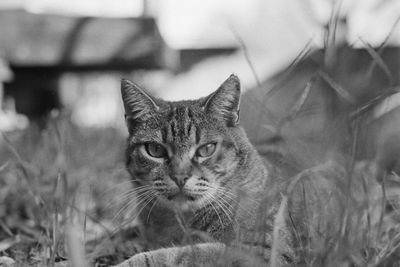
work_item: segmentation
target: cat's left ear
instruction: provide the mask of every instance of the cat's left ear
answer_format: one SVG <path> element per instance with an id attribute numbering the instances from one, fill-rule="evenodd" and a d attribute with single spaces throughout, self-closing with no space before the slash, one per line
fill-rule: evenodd
<path id="1" fill-rule="evenodd" d="M 139 86 L 132 82 L 126 79 L 121 79 L 121 93 L 124 106 L 125 110 L 125 118 L 129 129 L 133 128 L 140 122 L 145 121 L 156 114 L 159 109 L 155 99 L 154 99 L 143 90 Z"/>
<path id="2" fill-rule="evenodd" d="M 220 119 L 224 120 L 228 126 L 234 126 L 238 124 L 239 120 L 240 89 L 240 82 L 239 78 L 235 74 L 231 74 L 214 93 L 205 98 L 204 105 L 204 109 Z"/>

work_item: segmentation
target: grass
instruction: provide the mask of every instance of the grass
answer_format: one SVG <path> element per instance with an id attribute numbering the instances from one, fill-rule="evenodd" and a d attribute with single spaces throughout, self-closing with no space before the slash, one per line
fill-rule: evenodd
<path id="1" fill-rule="evenodd" d="M 341 66 L 355 62 L 336 62 L 341 57 L 337 48 L 330 45 L 335 43 L 336 22 L 332 21 L 326 38 L 328 55 L 323 53 L 321 62 L 312 62 L 317 66 L 309 77 L 300 77 L 307 82 L 304 87 L 298 89 L 295 99 L 285 96 L 288 110 L 285 114 L 279 114 L 274 110 L 260 111 L 255 135 L 261 138 L 266 128 L 273 129 L 274 137 L 262 141 L 268 145 L 269 152 L 273 147 L 279 155 L 295 159 L 291 162 L 283 162 L 281 157 L 276 162 L 285 166 L 299 162 L 289 173 L 287 187 L 281 192 L 280 205 L 274 224 L 271 266 L 278 266 L 280 229 L 285 225 L 294 232 L 295 253 L 299 261 L 298 266 L 400 266 L 400 178 L 396 173 L 395 165 L 386 163 L 396 161 L 399 152 L 389 151 L 388 147 L 396 148 L 398 139 L 388 140 L 385 146 L 374 148 L 372 154 L 365 151 L 385 139 L 381 132 L 397 130 L 390 119 L 386 124 L 378 124 L 378 130 L 371 127 L 373 109 L 386 98 L 399 92 L 395 76 L 382 55 L 385 43 L 376 51 L 366 43 L 370 62 L 356 73 L 340 73 Z M 124 160 L 125 137 L 117 130 L 111 128 L 99 129 L 82 129 L 72 124 L 66 114 L 50 119 L 45 129 L 40 129 L 33 124 L 26 130 L 2 134 L 0 144 L 0 256 L 8 256 L 15 260 L 18 266 L 62 266 L 64 259 L 68 259 L 73 266 L 83 266 L 100 255 L 104 266 L 117 262 L 135 253 L 140 245 L 130 242 L 137 234 L 134 229 L 125 228 L 132 224 L 128 192 L 129 176 L 125 170 Z M 311 99 L 317 89 L 325 101 L 323 130 L 304 139 L 304 131 L 293 126 L 301 124 L 316 104 Z M 311 55 L 310 42 L 262 99 L 263 105 L 274 99 L 291 79 L 295 80 L 302 61 Z M 371 89 L 365 85 L 365 81 L 380 80 L 379 71 L 390 82 Z M 270 125 L 263 125 L 260 118 L 267 113 L 272 116 Z M 364 131 L 371 130 L 376 131 L 372 136 L 374 142 L 369 142 Z M 366 90 L 367 97 L 359 97 L 362 90 Z M 248 57 L 244 43 L 240 42 L 244 50 L 244 56 Z M 328 147 L 330 139 L 339 141 Z M 329 62 L 334 57 L 336 63 Z M 345 149 L 334 147 L 342 145 Z M 332 19 L 337 19 L 333 13 Z"/>
<path id="2" fill-rule="evenodd" d="M 117 130 L 111 128 L 101 129 L 82 129 L 72 124 L 67 115 L 49 119 L 46 129 L 40 129 L 33 124 L 28 129 L 2 135 L 0 158 L 0 184 L 0 254 L 16 260 L 18 266 L 60 266 L 65 258 L 75 266 L 82 266 L 99 255 L 110 256 L 111 260 L 103 257 L 102 261 L 117 262 L 135 253 L 135 245 L 113 234 L 121 232 L 128 237 L 136 234 L 122 231 L 129 216 L 116 216 L 127 212 L 127 205 L 122 201 L 129 179 L 124 166 L 125 137 Z M 395 173 L 382 172 L 375 161 L 356 159 L 354 147 L 349 154 L 342 153 L 339 160 L 326 162 L 309 168 L 305 168 L 291 179 L 286 190 L 282 192 L 281 204 L 275 220 L 271 258 L 271 266 L 278 266 L 279 229 L 289 220 L 293 223 L 289 225 L 295 233 L 296 254 L 303 266 L 398 266 L 400 262 L 400 217 L 398 196 L 400 192 L 395 185 L 400 179 Z M 312 78 L 300 92 L 297 100 L 290 102 L 291 108 L 287 115 L 277 125 L 282 136 L 279 140 L 285 140 L 283 128 L 295 121 L 305 105 L 316 79 Z M 369 113 L 370 101 L 355 110 L 363 110 L 362 116 Z M 302 218 L 292 217 L 292 210 L 302 209 Z M 333 89 L 341 100 L 347 101 L 342 90 Z M 349 112 L 348 120 L 360 117 L 359 113 Z M 358 141 L 355 130 L 352 143 L 356 145 Z M 292 199 L 302 199 L 296 205 Z"/>
<path id="3" fill-rule="evenodd" d="M 125 138 L 116 129 L 79 129 L 66 118 L 56 118 L 50 120 L 46 129 L 41 130 L 33 124 L 29 129 L 19 132 L 2 134 L 1 162 L 5 162 L 1 170 L 1 178 L 0 230 L 2 254 L 13 257 L 22 266 L 46 266 L 67 257 L 68 246 L 75 249 L 83 244 L 109 234 L 118 227 L 118 222 L 112 221 L 113 215 L 112 211 L 119 207 L 113 196 L 124 193 L 124 184 L 128 179 L 124 164 L 124 152 Z M 89 252 L 95 248 L 88 248 Z M 80 254 L 79 261 L 83 260 Z"/>

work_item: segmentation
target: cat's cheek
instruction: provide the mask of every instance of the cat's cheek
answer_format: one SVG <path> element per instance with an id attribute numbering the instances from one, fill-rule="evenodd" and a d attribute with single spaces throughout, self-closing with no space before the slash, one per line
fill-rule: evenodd
<path id="1" fill-rule="evenodd" d="M 132 155 L 132 159 L 130 164 L 128 167 L 130 171 L 130 172 L 135 174 L 135 176 L 140 176 L 137 178 L 148 179 L 156 175 L 155 172 L 159 171 L 161 166 L 160 167 L 160 163 L 150 160 L 145 157 L 135 154 L 137 155 Z"/>
<path id="2" fill-rule="evenodd" d="M 224 159 L 226 160 L 223 160 L 213 164 L 208 164 L 207 168 L 211 170 L 219 176 L 223 176 L 228 174 L 228 173 L 232 171 L 232 167 L 234 169 L 236 168 L 236 164 L 235 160 L 230 160 Z"/>
<path id="3" fill-rule="evenodd" d="M 157 167 L 160 166 L 161 163 L 159 161 L 152 159 L 147 156 L 143 155 L 144 154 L 139 151 L 138 150 L 135 154 L 135 161 L 138 166 L 147 168 L 148 169 L 152 169 Z"/>
<path id="4" fill-rule="evenodd" d="M 228 149 L 223 152 L 223 155 L 218 162 L 220 166 L 228 172 L 235 170 L 238 163 L 239 158 L 236 153 L 236 151 L 229 149 L 228 151 Z"/>
<path id="5" fill-rule="evenodd" d="M 165 159 L 161 157 L 159 158 L 153 157 L 149 155 L 146 151 L 145 147 L 143 146 L 139 146 L 141 147 L 138 147 L 137 151 L 140 156 L 141 157 L 151 162 L 154 162 L 158 164 L 163 164 L 165 160 Z"/>

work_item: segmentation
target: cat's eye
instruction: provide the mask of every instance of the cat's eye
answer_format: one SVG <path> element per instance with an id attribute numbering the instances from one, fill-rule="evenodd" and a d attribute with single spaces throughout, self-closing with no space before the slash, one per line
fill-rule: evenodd
<path id="1" fill-rule="evenodd" d="M 212 155 L 215 152 L 216 148 L 216 143 L 210 143 L 203 145 L 197 149 L 196 154 L 199 157 L 208 157 Z"/>
<path id="2" fill-rule="evenodd" d="M 146 151 L 151 157 L 158 158 L 163 158 L 167 156 L 167 151 L 164 146 L 161 145 L 157 143 L 146 143 L 145 146 Z"/>

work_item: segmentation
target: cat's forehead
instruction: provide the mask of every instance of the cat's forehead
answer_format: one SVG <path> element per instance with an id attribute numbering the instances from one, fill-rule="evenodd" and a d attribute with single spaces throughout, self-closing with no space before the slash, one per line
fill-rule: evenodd
<path id="1" fill-rule="evenodd" d="M 205 110 L 200 100 L 189 100 L 174 102 L 165 102 L 161 104 L 156 116 L 155 116 L 138 128 L 131 138 L 132 143 L 155 142 L 165 144 L 175 148 L 177 153 L 179 151 L 183 152 L 190 149 L 194 146 L 213 141 L 220 140 L 225 131 L 220 122 Z"/>
<path id="2" fill-rule="evenodd" d="M 212 119 L 197 101 L 182 101 L 178 102 L 170 102 L 166 105 L 162 106 L 157 114 L 157 118 L 153 118 L 151 123 L 146 123 L 135 133 L 133 137 L 138 142 L 149 142 L 153 141 L 170 145 L 176 147 L 178 150 L 193 147 L 194 145 L 202 143 L 209 139 L 216 139 L 219 132 L 218 130 L 213 130 L 216 126 Z"/>
<path id="3" fill-rule="evenodd" d="M 195 101 L 186 101 L 184 102 L 170 103 L 167 113 L 162 114 L 160 132 L 165 143 L 175 144 L 177 146 L 186 146 L 192 143 L 196 143 L 200 141 L 202 133 L 202 128 L 206 123 L 207 118 L 202 109 Z"/>
<path id="4" fill-rule="evenodd" d="M 161 115 L 167 120 L 164 120 L 165 123 L 182 123 L 191 121 L 194 122 L 198 122 L 205 119 L 205 112 L 201 106 L 197 101 L 181 101 L 177 102 L 170 102 L 167 109 L 161 111 Z"/>

